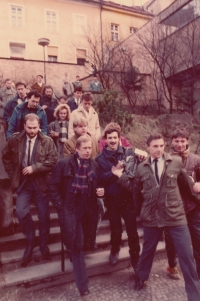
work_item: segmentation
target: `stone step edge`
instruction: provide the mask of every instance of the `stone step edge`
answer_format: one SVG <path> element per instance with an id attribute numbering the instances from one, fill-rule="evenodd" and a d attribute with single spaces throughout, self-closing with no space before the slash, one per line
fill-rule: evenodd
<path id="1" fill-rule="evenodd" d="M 0 257 L 1 264 L 3 265 L 16 262 L 21 261 L 23 255 L 24 249 L 19 249 L 17 250 L 9 251 L 5 252 L 1 252 Z M 96 242 L 99 247 L 103 246 L 101 245 L 109 244 L 110 240 L 110 232 L 109 234 L 105 234 L 97 235 Z M 49 244 L 50 253 L 53 255 L 58 254 L 61 252 L 61 242 L 55 242 L 57 243 Z M 33 258 L 36 257 L 40 258 L 41 257 L 42 257 L 39 249 L 39 245 L 34 248 L 33 254 Z M 127 233 L 124 231 L 123 230 L 122 237 L 122 243 L 128 240 Z M 138 230 L 138 234 L 141 239 L 143 236 L 143 231 L 140 227 Z"/>
<path id="2" fill-rule="evenodd" d="M 61 261 L 57 261 L 45 263 L 41 264 L 38 270 L 38 266 L 33 266 L 9 272 L 4 274 L 4 279 L 2 284 L 1 282 L 2 287 L 18 286 L 24 284 L 32 282 L 41 281 L 47 281 L 47 279 L 54 277 L 65 276 L 73 273 L 72 263 L 67 259 L 65 259 L 65 272 L 61 272 Z M 109 257 L 110 251 L 106 250 L 107 251 L 102 251 L 98 253 L 89 254 L 85 255 L 86 267 L 87 267 L 88 275 L 94 274 L 94 271 L 89 271 L 101 266 L 110 266 L 109 261 Z M 125 261 L 129 260 L 129 247 L 123 247 L 120 252 L 119 259 L 119 263 Z M 164 242 L 159 242 L 157 248 L 156 252 L 161 252 L 165 250 L 165 246 Z M 110 268 L 109 270 L 103 269 L 102 273 L 110 272 Z M 73 281 L 71 277 L 69 277 L 69 281 Z M 117 268 L 118 263 L 115 267 Z M 68 279 L 65 280 L 68 282 Z"/>

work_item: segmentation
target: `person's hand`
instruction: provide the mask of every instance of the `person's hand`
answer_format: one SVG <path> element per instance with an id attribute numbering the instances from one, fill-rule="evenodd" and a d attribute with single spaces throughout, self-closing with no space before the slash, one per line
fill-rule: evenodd
<path id="1" fill-rule="evenodd" d="M 47 105 L 43 105 L 42 107 L 45 111 L 48 107 Z"/>
<path id="2" fill-rule="evenodd" d="M 120 178 L 123 172 L 123 169 L 120 169 L 115 166 L 114 167 L 113 165 L 111 170 L 113 174 Z"/>
<path id="3" fill-rule="evenodd" d="M 98 197 L 102 197 L 104 194 L 104 188 L 97 188 L 96 191 L 96 193 Z"/>
<path id="4" fill-rule="evenodd" d="M 147 157 L 140 155 L 138 157 L 140 162 L 143 162 Z"/>
<path id="5" fill-rule="evenodd" d="M 193 191 L 196 193 L 200 193 L 200 182 L 195 182 L 197 183 L 194 183 L 193 187 Z"/>
<path id="6" fill-rule="evenodd" d="M 26 175 L 34 173 L 33 172 L 32 166 L 29 166 L 25 167 L 22 171 L 23 175 Z"/>
<path id="7" fill-rule="evenodd" d="M 124 169 L 124 162 L 122 161 L 118 161 L 118 163 L 115 167 L 119 169 Z"/>
<path id="8" fill-rule="evenodd" d="M 54 137 L 58 137 L 59 133 L 54 131 L 51 131 L 51 136 Z"/>

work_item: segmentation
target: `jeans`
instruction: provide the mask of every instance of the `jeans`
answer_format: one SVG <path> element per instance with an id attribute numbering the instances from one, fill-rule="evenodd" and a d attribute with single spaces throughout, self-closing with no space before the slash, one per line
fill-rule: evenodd
<path id="1" fill-rule="evenodd" d="M 173 268 L 177 266 L 177 259 L 175 247 L 172 239 L 167 230 L 167 229 L 164 230 L 165 238 L 166 250 L 167 254 L 168 262 L 170 268 Z"/>
<path id="2" fill-rule="evenodd" d="M 75 279 L 76 284 L 80 292 L 81 293 L 85 292 L 88 288 L 88 279 L 84 257 L 83 242 L 83 234 L 82 225 L 80 220 L 79 219 L 76 223 L 76 227 L 75 240 L 74 247 L 72 251 L 71 251 L 73 267 L 74 271 Z"/>
<path id="3" fill-rule="evenodd" d="M 126 230 L 128 236 L 129 254 L 130 252 L 131 262 L 132 266 L 134 266 L 138 263 L 139 259 L 140 248 L 139 241 L 139 237 L 137 232 L 136 215 L 135 211 L 134 204 L 131 200 L 109 200 L 106 205 L 107 207 L 111 230 L 111 253 L 114 254 L 118 253 L 120 249 L 122 233 L 122 225 L 121 218 L 123 218 L 125 222 Z"/>
<path id="4" fill-rule="evenodd" d="M 196 208 L 195 210 L 190 211 L 187 215 L 188 226 L 190 233 L 192 242 L 193 252 L 196 263 L 197 271 L 200 280 L 200 208 Z M 169 233 L 166 237 L 166 247 L 169 265 L 171 267 L 175 267 L 176 265 L 176 251 L 174 247 L 173 241 L 169 235 Z"/>
<path id="5" fill-rule="evenodd" d="M 35 231 L 34 226 L 30 212 L 30 207 L 32 199 L 34 200 L 37 206 L 38 212 L 39 223 L 40 241 L 40 247 L 44 247 L 48 244 L 50 224 L 49 205 L 49 199 L 47 195 L 43 196 L 35 185 L 34 181 L 30 177 L 25 183 L 19 193 L 17 193 L 16 206 L 16 214 L 18 218 L 23 232 L 27 238 L 29 242 L 33 242 L 35 235 Z"/>
<path id="6" fill-rule="evenodd" d="M 179 260 L 180 265 L 183 275 L 185 282 L 185 289 L 188 297 L 188 301 L 200 301 L 200 286 L 197 273 L 191 245 L 191 240 L 189 231 L 187 225 L 184 226 L 166 227 L 173 240 L 174 244 Z M 164 229 L 155 227 L 144 227 L 144 240 L 142 253 L 140 259 L 137 273 L 140 278 L 144 281 L 148 279 L 151 269 L 153 261 L 154 254 L 158 243 Z"/>

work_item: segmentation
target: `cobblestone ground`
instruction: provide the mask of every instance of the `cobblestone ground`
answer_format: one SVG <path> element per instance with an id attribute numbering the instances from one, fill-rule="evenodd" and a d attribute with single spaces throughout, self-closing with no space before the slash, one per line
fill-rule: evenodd
<path id="1" fill-rule="evenodd" d="M 167 263 L 166 259 L 155 260 L 154 263 L 149 280 L 146 282 L 145 287 L 142 291 L 136 292 L 133 290 L 134 286 L 134 274 L 132 268 L 129 268 L 115 273 L 102 275 L 90 278 L 90 295 L 83 298 L 80 297 L 74 282 L 67 284 L 35 291 L 27 291 L 29 292 L 21 291 L 16 292 L 12 299 L 0 299 L 0 300 L 36 301 L 42 300 L 43 301 L 110 301 L 175 301 L 187 301 L 186 294 L 185 294 L 183 277 L 179 280 L 173 280 L 169 278 L 166 271 Z"/>

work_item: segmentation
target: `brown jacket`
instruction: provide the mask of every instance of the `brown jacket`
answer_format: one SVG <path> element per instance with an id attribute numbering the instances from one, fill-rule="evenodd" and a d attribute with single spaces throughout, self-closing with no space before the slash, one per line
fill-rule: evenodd
<path id="1" fill-rule="evenodd" d="M 76 135 L 74 135 L 64 143 L 64 158 L 69 156 L 70 155 L 75 153 L 76 146 L 76 142 L 78 138 Z M 92 143 L 92 151 L 91 158 L 94 159 L 99 153 L 98 141 L 97 140 L 94 136 L 91 136 L 88 132 L 87 135 L 91 137 Z"/>
<path id="2" fill-rule="evenodd" d="M 32 91 L 33 90 L 37 90 L 41 95 L 43 92 L 43 90 L 45 85 L 43 82 L 41 87 L 37 82 L 35 83 L 31 86 Z"/>
<path id="3" fill-rule="evenodd" d="M 159 186 L 157 183 L 150 164 L 149 157 L 143 162 L 139 164 L 134 181 L 129 179 L 127 175 L 123 174 L 118 183 L 129 190 L 132 190 L 133 194 L 137 197 L 139 192 L 142 192 L 143 200 L 141 212 L 141 217 L 144 226 L 152 227 L 178 226 L 187 224 L 183 202 L 180 194 L 177 179 L 181 174 L 184 180 L 184 185 L 191 187 L 191 182 L 183 166 L 182 160 L 177 156 L 172 156 L 168 153 L 164 153 L 164 170 L 161 177 Z"/>
<path id="4" fill-rule="evenodd" d="M 55 145 L 53 141 L 50 137 L 46 136 L 39 132 L 37 146 L 33 160 L 34 163 L 31 165 L 33 169 L 33 173 L 30 175 L 38 188 L 43 194 L 47 194 L 48 184 L 51 176 L 51 172 L 52 168 L 56 165 L 58 156 Z M 24 129 L 21 133 L 16 133 L 12 135 L 2 152 L 2 158 L 3 164 L 8 175 L 11 180 L 11 187 L 14 192 L 17 190 L 21 183 L 20 180 L 22 173 L 22 167 L 21 167 L 23 156 L 26 133 Z"/>

